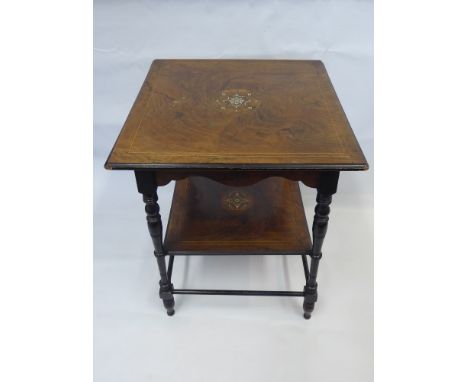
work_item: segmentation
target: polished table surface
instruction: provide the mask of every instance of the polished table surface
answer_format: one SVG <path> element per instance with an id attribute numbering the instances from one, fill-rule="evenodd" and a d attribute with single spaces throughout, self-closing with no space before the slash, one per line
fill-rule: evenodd
<path id="1" fill-rule="evenodd" d="M 365 170 L 368 166 L 333 88 L 322 61 L 266 60 L 154 60 L 149 72 L 106 164 L 107 169 L 179 168 L 240 168 Z"/>
<path id="2" fill-rule="evenodd" d="M 197 255 L 224 254 L 239 255 L 252 253 L 259 254 L 279 255 L 308 253 L 312 247 L 298 183 L 281 178 L 272 177 L 261 181 L 253 185 L 241 187 L 230 187 L 203 177 L 192 177 L 177 182 L 164 243 L 165 250 L 171 255 Z"/>

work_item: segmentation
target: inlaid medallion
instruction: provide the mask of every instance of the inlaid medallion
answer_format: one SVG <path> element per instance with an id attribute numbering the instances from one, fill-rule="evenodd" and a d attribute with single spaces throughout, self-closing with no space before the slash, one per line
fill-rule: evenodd
<path id="1" fill-rule="evenodd" d="M 250 197 L 245 193 L 241 191 L 235 190 L 237 191 L 232 191 L 227 194 L 224 198 L 223 203 L 226 208 L 233 211 L 241 211 L 245 210 L 250 207 L 252 202 Z"/>
<path id="2" fill-rule="evenodd" d="M 218 103 L 221 110 L 231 109 L 236 111 L 245 110 L 253 110 L 257 108 L 259 104 L 258 100 L 254 98 L 252 93 L 250 90 L 242 89 L 227 89 L 222 92 L 220 98 L 216 99 L 216 103 Z"/>

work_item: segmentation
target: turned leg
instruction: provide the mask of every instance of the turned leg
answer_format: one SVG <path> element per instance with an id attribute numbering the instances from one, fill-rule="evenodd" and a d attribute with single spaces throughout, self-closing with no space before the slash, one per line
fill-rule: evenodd
<path id="1" fill-rule="evenodd" d="M 172 316 L 175 312 L 174 308 L 175 302 L 172 294 L 173 286 L 170 282 L 166 268 L 165 255 L 162 243 L 162 226 L 161 217 L 159 211 L 157 189 L 155 188 L 153 194 L 143 194 L 143 200 L 145 204 L 145 209 L 147 216 L 147 221 L 148 227 L 154 246 L 154 254 L 157 260 L 160 276 L 160 283 L 159 296 L 161 298 L 169 316 Z"/>
<path id="2" fill-rule="evenodd" d="M 315 214 L 312 228 L 313 240 L 312 250 L 310 255 L 311 261 L 309 277 L 304 288 L 305 297 L 303 306 L 304 312 L 304 318 L 309 319 L 314 308 L 315 303 L 317 300 L 317 284 L 316 280 L 317 276 L 319 262 L 322 256 L 322 246 L 327 230 L 331 202 L 332 198 L 332 194 L 323 194 L 318 191 L 316 201 Z"/>
<path id="3" fill-rule="evenodd" d="M 319 262 L 322 256 L 322 247 L 326 234 L 328 225 L 330 209 L 330 205 L 332 201 L 332 195 L 336 192 L 339 174 L 339 172 L 325 172 L 321 174 L 319 186 L 317 190 L 315 213 L 312 228 L 312 236 L 313 240 L 312 249 L 310 254 L 311 260 L 309 275 L 304 288 L 304 300 L 303 307 L 305 319 L 310 319 L 318 296 L 317 291 L 317 277 Z"/>

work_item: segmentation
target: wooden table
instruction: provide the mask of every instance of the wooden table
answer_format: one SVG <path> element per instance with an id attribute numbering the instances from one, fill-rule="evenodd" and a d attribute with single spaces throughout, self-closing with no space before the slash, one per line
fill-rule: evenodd
<path id="1" fill-rule="evenodd" d="M 159 294 L 169 315 L 174 314 L 174 294 L 187 294 L 293 296 L 304 297 L 304 317 L 309 319 L 317 298 L 317 271 L 328 223 L 332 196 L 336 191 L 340 171 L 366 170 L 368 165 L 344 113 L 322 62 L 317 61 L 265 60 L 154 60 L 122 130 L 105 165 L 106 169 L 134 171 L 138 190 L 143 196 L 149 230 L 153 242 L 161 279 Z M 171 281 L 174 256 L 210 255 L 301 255 L 306 280 L 303 291 L 202 290 L 198 289 L 175 289 Z M 176 180 L 175 190 L 164 243 L 156 189 Z M 299 181 L 317 190 L 317 194 L 311 241 L 298 185 Z"/>

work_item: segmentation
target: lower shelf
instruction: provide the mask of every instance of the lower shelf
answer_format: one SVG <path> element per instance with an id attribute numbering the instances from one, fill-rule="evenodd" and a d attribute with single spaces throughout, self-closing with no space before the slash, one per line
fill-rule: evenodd
<path id="1" fill-rule="evenodd" d="M 169 255 L 227 255 L 260 254 L 304 254 L 310 252 L 312 246 L 298 183 L 281 178 L 268 178 L 252 186 L 238 187 L 227 186 L 206 178 L 198 177 L 191 177 L 176 183 L 164 246 Z"/>

